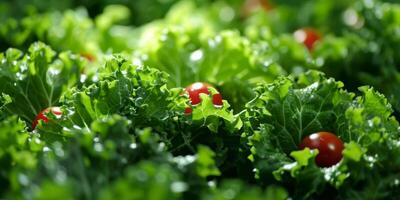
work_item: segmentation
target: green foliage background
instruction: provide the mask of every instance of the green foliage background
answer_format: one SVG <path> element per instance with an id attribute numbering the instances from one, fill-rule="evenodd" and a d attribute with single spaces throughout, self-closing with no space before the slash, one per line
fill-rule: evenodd
<path id="1" fill-rule="evenodd" d="M 226 199 L 399 199 L 400 131 L 398 120 L 400 109 L 400 4 L 393 0 L 342 0 L 336 1 L 308 0 L 302 1 L 244 0 L 155 0 L 145 1 L 103 0 L 65 1 L 18 0 L 0 2 L 0 146 L 0 198 L 15 199 Z M 313 162 L 318 150 L 297 150 L 303 137 L 319 131 L 334 132 L 345 144 L 342 161 L 330 168 L 320 168 Z M 209 88 L 210 95 L 201 94 L 202 103 L 193 107 L 184 92 L 184 87 L 198 81 L 211 83 L 216 88 Z M 304 27 L 314 28 L 323 35 L 311 51 L 293 38 L 293 32 Z M 48 113 L 49 123 L 40 122 L 34 130 L 31 125 L 38 113 L 51 106 L 59 106 L 63 113 L 61 117 Z M 222 108 L 212 104 L 212 94 L 221 93 L 224 99 Z M 189 116 L 182 111 L 190 106 L 193 111 Z"/>

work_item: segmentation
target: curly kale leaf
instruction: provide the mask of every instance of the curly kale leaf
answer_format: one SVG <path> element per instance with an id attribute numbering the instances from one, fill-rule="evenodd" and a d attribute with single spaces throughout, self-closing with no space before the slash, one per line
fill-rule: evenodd
<path id="1" fill-rule="evenodd" d="M 302 185 L 293 189 L 292 193 L 303 198 L 317 197 L 326 190 L 332 190 L 344 197 L 356 194 L 366 198 L 378 194 L 383 198 L 395 188 L 389 180 L 394 180 L 397 175 L 393 162 L 398 163 L 391 156 L 399 151 L 399 147 L 396 142 L 399 138 L 399 124 L 392 115 L 393 110 L 384 96 L 367 87 L 360 87 L 361 96 L 354 98 L 354 94 L 342 90 L 343 84 L 330 78 L 325 78 L 323 74 L 312 71 L 295 77 L 283 78 L 279 79 L 272 84 L 262 85 L 256 89 L 257 97 L 247 104 L 247 111 L 244 115 L 245 132 L 248 136 L 249 145 L 251 154 L 249 157 L 255 168 L 256 178 L 262 183 L 274 182 L 277 180 L 286 184 L 294 183 Z M 306 149 L 298 152 L 298 145 L 305 136 L 320 131 L 328 131 L 336 134 L 345 144 L 342 161 L 338 164 L 329 168 L 320 168 L 313 162 L 318 151 Z M 381 188 L 373 194 L 368 193 L 370 187 L 379 180 L 379 177 L 384 177 L 388 182 L 383 183 Z M 347 186 L 355 184 L 360 187 L 353 190 L 346 190 Z M 386 171 L 391 171 L 393 175 L 388 175 Z M 385 170 L 380 166 L 388 166 Z"/>

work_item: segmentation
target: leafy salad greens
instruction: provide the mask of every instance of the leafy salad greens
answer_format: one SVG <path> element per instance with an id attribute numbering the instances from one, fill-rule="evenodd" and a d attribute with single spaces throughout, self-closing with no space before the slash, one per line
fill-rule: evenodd
<path id="1" fill-rule="evenodd" d="M 400 6 L 395 0 L 357 0 L 329 2 L 321 0 L 298 1 L 252 0 L 225 1 L 221 0 L 149 1 L 81 1 L 69 0 L 61 3 L 19 0 L 0 3 L 0 141 L 0 199 L 189 199 L 217 200 L 228 199 L 398 199 L 400 195 L 400 103 L 400 91 L 397 86 L 400 79 Z M 322 167 L 316 160 L 322 157 L 327 161 L 333 155 L 340 158 L 338 162 Z M 325 140 L 320 133 L 329 133 L 331 139 Z M 11 12 L 20 7 L 21 12 Z"/>

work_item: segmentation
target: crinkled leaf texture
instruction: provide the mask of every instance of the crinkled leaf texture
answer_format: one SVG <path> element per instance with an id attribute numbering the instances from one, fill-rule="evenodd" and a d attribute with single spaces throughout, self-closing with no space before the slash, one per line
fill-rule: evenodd
<path id="1" fill-rule="evenodd" d="M 28 133 L 23 122 L 14 116 L 0 122 L 0 161 L 3 165 L 0 176 L 0 180 L 4 181 L 4 190 L 10 198 L 43 198 L 47 196 L 54 198 L 68 198 L 73 199 L 80 198 L 93 199 L 100 198 L 109 199 L 118 196 L 125 197 L 130 196 L 134 199 L 181 199 L 185 196 L 199 198 L 202 191 L 208 190 L 207 178 L 219 176 L 220 172 L 216 165 L 215 154 L 209 147 L 199 146 L 196 154 L 181 156 L 173 156 L 168 150 L 160 135 L 149 128 L 139 129 L 133 127 L 134 123 L 125 117 L 118 115 L 101 116 L 94 120 L 87 126 L 79 126 L 65 127 L 60 131 L 62 135 L 67 136 L 64 140 L 51 140 L 39 136 L 43 133 L 39 129 L 38 133 Z M 13 159 L 12 163 L 6 161 Z M 47 127 L 44 123 L 43 128 Z"/>
<path id="2" fill-rule="evenodd" d="M 116 113 L 129 117 L 134 123 L 144 125 L 150 125 L 155 121 L 161 121 L 171 117 L 177 109 L 182 109 L 186 102 L 178 98 L 180 91 L 175 90 L 171 90 L 166 87 L 166 80 L 167 74 L 158 70 L 145 67 L 138 67 L 134 66 L 125 59 L 117 56 L 117 57 L 109 60 L 100 72 L 99 79 L 96 83 L 86 86 L 81 89 L 75 88 L 66 94 L 62 102 L 72 109 L 71 111 L 72 115 L 71 119 L 76 124 L 89 124 L 95 119 L 101 116 L 105 116 L 109 114 Z"/>
<path id="3" fill-rule="evenodd" d="M 70 116 L 71 123 L 82 126 L 90 124 L 93 120 L 99 117 L 115 113 L 128 117 L 136 127 L 151 127 L 156 130 L 163 131 L 170 128 L 174 130 L 178 128 L 176 124 L 194 124 L 198 127 L 206 127 L 213 132 L 217 132 L 222 123 L 226 124 L 226 128 L 232 131 L 240 129 L 242 124 L 239 117 L 234 115 L 230 108 L 229 104 L 225 101 L 223 106 L 217 108 L 213 105 L 211 96 L 206 95 L 202 95 L 202 102 L 193 108 L 193 113 L 191 117 L 184 116 L 184 108 L 188 106 L 189 98 L 183 95 L 182 89 L 176 88 L 171 89 L 167 87 L 167 81 L 168 75 L 154 68 L 135 66 L 119 55 L 114 58 L 110 59 L 100 71 L 99 79 L 96 83 L 80 88 L 74 88 L 65 94 L 61 101 L 67 106 L 67 112 Z M 212 94 L 217 93 L 213 89 Z"/>
<path id="4" fill-rule="evenodd" d="M 207 38 L 199 38 L 198 34 L 191 33 L 192 29 L 185 29 L 179 26 L 170 28 L 167 28 L 156 31 L 152 40 L 152 45 L 146 45 L 142 47 L 138 53 L 137 59 L 146 65 L 155 67 L 166 72 L 170 75 L 169 80 L 169 85 L 176 87 L 185 87 L 194 82 L 198 81 L 211 83 L 219 89 L 225 99 L 235 105 L 234 110 L 239 111 L 244 108 L 244 104 L 254 96 L 251 87 L 260 82 L 269 82 L 280 75 L 285 74 L 284 70 L 267 56 L 270 52 L 268 50 L 259 48 L 247 39 L 235 31 L 224 31 Z"/>
<path id="5" fill-rule="evenodd" d="M 2 167 L 0 169 L 0 181 L 2 186 L 0 192 L 4 198 L 5 197 L 12 199 L 12 194 L 19 194 L 23 185 L 30 182 L 26 182 L 30 175 L 24 172 L 34 171 L 37 170 L 37 166 L 40 162 L 38 156 L 42 150 L 43 146 L 42 142 L 36 134 L 32 134 L 27 131 L 25 122 L 15 115 L 14 115 L 3 118 L 0 122 L 0 162 Z"/>
<path id="6" fill-rule="evenodd" d="M 217 133 L 219 127 L 225 128 L 228 132 L 234 132 L 238 130 L 242 127 L 242 122 L 239 116 L 233 114 L 233 112 L 230 108 L 229 103 L 225 100 L 223 100 L 223 106 L 218 106 L 214 105 L 212 101 L 212 95 L 217 92 L 211 88 L 211 95 L 199 94 L 202 100 L 199 105 L 194 106 L 191 118 L 194 122 L 200 125 L 208 127 L 211 131 Z"/>
<path id="7" fill-rule="evenodd" d="M 296 180 L 296 188 L 291 192 L 304 198 L 317 197 L 326 190 L 333 190 L 341 192 L 339 196 L 344 197 L 355 195 L 370 197 L 367 189 L 377 182 L 381 176 L 389 171 L 393 173 L 392 179 L 398 175 L 393 163 L 397 163 L 398 159 L 389 158 L 399 151 L 399 125 L 392 115 L 393 111 L 384 96 L 367 87 L 360 87 L 361 95 L 354 99 L 355 95 L 342 89 L 343 83 L 335 81 L 331 78 L 326 78 L 321 72 L 310 71 L 294 77 L 283 77 L 270 84 L 261 85 L 256 89 L 257 97 L 247 104 L 247 112 L 243 114 L 245 129 L 251 154 L 248 158 L 253 162 L 256 178 L 263 183 L 279 181 L 289 184 Z M 315 165 L 314 158 L 318 152 L 307 150 L 297 151 L 300 143 L 305 136 L 319 131 L 328 131 L 336 134 L 345 144 L 342 161 L 336 165 L 329 168 L 320 168 Z M 392 190 L 393 185 L 387 184 L 375 192 Z M 360 188 L 349 190 L 343 188 L 356 183 Z M 378 166 L 393 166 L 386 168 L 378 169 Z"/>
<path id="8" fill-rule="evenodd" d="M 71 87 L 78 85 L 80 78 L 80 73 L 83 66 L 83 60 L 79 57 L 67 52 L 61 53 L 57 55 L 51 48 L 42 43 L 38 42 L 31 45 L 28 52 L 25 54 L 19 50 L 10 48 L 5 52 L 0 54 L 0 82 L 2 83 L 0 86 L 1 101 L 7 103 L 2 105 L 0 109 L 9 115 L 16 114 L 29 123 L 34 119 L 37 113 L 51 106 L 58 104 L 60 96 Z"/>

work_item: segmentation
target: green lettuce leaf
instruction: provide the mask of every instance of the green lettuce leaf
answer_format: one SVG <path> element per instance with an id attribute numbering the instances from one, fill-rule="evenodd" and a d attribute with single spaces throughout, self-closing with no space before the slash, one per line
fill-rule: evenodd
<path id="1" fill-rule="evenodd" d="M 2 100 L 7 95 L 7 104 L 1 109 L 5 112 L 10 115 L 16 114 L 29 123 L 31 123 L 37 114 L 44 109 L 58 104 L 60 96 L 71 87 L 79 85 L 80 77 L 80 72 L 83 67 L 83 60 L 76 56 L 67 52 L 61 53 L 56 57 L 56 53 L 49 47 L 44 44 L 39 42 L 31 45 L 28 53 L 24 55 L 21 51 L 14 49 L 10 49 L 5 52 L 0 54 L 0 81 L 5 84 L 0 85 L 0 91 L 3 95 Z"/>
<path id="2" fill-rule="evenodd" d="M 117 56 L 106 63 L 105 67 L 101 68 L 97 82 L 80 88 L 74 88 L 67 92 L 62 99 L 65 116 L 53 123 L 48 123 L 39 128 L 41 135 L 49 140 L 68 138 L 70 135 L 61 134 L 64 127 L 72 127 L 76 125 L 80 127 L 89 127 L 96 119 L 116 114 L 126 117 L 131 121 L 132 127 L 141 129 L 151 127 L 153 131 L 159 133 L 162 140 L 170 151 L 176 155 L 196 154 L 198 144 L 210 145 L 211 149 L 219 152 L 216 156 L 220 161 L 217 165 L 233 167 L 227 159 L 233 159 L 238 150 L 240 135 L 236 132 L 242 128 L 242 122 L 238 115 L 234 115 L 227 102 L 221 107 L 216 107 L 212 104 L 211 95 L 202 95 L 202 101 L 199 105 L 193 106 L 193 111 L 191 115 L 184 114 L 184 109 L 189 105 L 189 98 L 183 95 L 183 89 L 179 88 L 168 89 L 167 84 L 167 74 L 153 68 L 135 66 L 124 58 Z M 211 93 L 215 94 L 217 90 L 211 89 Z"/>
<path id="3" fill-rule="evenodd" d="M 90 127 L 80 127 L 76 125 L 68 128 L 65 126 L 59 134 L 70 136 L 64 140 L 47 140 L 46 137 L 42 138 L 40 130 L 28 140 L 29 133 L 25 135 L 26 139 L 21 141 L 30 148 L 22 149 L 16 152 L 15 156 L 25 156 L 20 158 L 14 158 L 13 168 L 10 169 L 8 180 L 12 180 L 12 186 L 15 193 L 11 193 L 9 197 L 25 197 L 34 196 L 38 198 L 46 195 L 53 196 L 59 196 L 51 190 L 60 190 L 60 195 L 67 193 L 69 197 L 80 198 L 96 198 L 99 194 L 92 191 L 98 191 L 102 188 L 109 185 L 112 181 L 120 177 L 127 166 L 135 164 L 144 159 L 154 159 L 168 164 L 170 156 L 165 150 L 165 146 L 160 140 L 158 135 L 152 133 L 150 129 L 132 130 L 132 122 L 118 115 L 109 116 L 100 117 L 91 123 Z M 11 143 L 16 149 L 17 145 Z M 41 145 L 32 146 L 37 143 Z M 22 162 L 14 162 L 20 160 Z"/>
<path id="4" fill-rule="evenodd" d="M 157 68 L 166 72 L 170 75 L 168 84 L 175 87 L 185 87 L 190 84 L 197 81 L 206 82 L 213 84 L 224 94 L 224 98 L 231 102 L 237 112 L 244 108 L 244 104 L 255 95 L 250 88 L 259 82 L 269 82 L 278 76 L 284 74 L 284 70 L 267 56 L 269 51 L 253 44 L 247 39 L 240 36 L 239 32 L 231 31 L 224 31 L 211 37 L 200 40 L 196 34 L 191 34 L 191 29 L 186 29 L 179 27 L 162 29 L 154 33 L 151 43 L 141 48 L 136 59 L 145 65 Z M 231 89 L 238 87 L 242 88 L 241 92 Z"/>
<path id="5" fill-rule="evenodd" d="M 137 195 L 138 199 L 154 197 L 164 199 L 187 197 L 198 198 L 203 190 L 208 189 L 207 178 L 217 176 L 221 173 L 217 167 L 216 155 L 209 147 L 199 146 L 196 153 L 191 155 L 175 156 L 168 152 L 162 136 L 149 128 L 141 129 L 135 128 L 131 120 L 119 115 L 111 115 L 96 118 L 89 126 L 79 126 L 65 127 L 61 130 L 61 134 L 70 136 L 63 140 L 48 140 L 44 138 L 35 138 L 43 134 L 40 130 L 28 140 L 29 134 L 25 132 L 18 141 L 12 140 L 1 140 L 10 143 L 10 147 L 17 148 L 17 144 L 22 147 L 14 155 L 23 157 L 15 157 L 12 168 L 5 168 L 1 170 L 10 177 L 0 177 L 6 180 L 13 180 L 12 185 L 14 193 L 9 194 L 10 198 L 22 197 L 26 198 L 30 196 L 37 198 L 42 198 L 46 196 L 57 197 L 61 195 L 72 198 L 110 198 L 116 195 Z M 11 131 L 16 130 L 18 126 L 8 125 L 5 129 Z M 9 154 L 1 154 L 0 160 L 7 159 Z M 9 138 L 15 138 L 14 135 L 3 135 Z M 41 128 L 49 128 L 46 123 Z M 158 190 L 160 194 L 154 194 L 154 190 Z M 31 151 L 25 147 L 27 143 Z M 0 124 L 0 131 L 4 125 Z M 7 120 L 1 123 L 9 123 Z M 11 149 L 5 145 L 5 149 Z M 23 124 L 19 128 L 24 128 Z"/>
<path id="6" fill-rule="evenodd" d="M 392 115 L 393 111 L 386 98 L 369 87 L 361 87 L 359 91 L 363 94 L 354 99 L 355 95 L 342 89 L 343 84 L 314 71 L 293 77 L 277 79 L 273 84 L 260 85 L 256 90 L 257 97 L 247 104 L 247 112 L 243 114 L 245 130 L 248 140 L 250 154 L 249 158 L 255 168 L 255 177 L 262 183 L 266 183 L 278 181 L 291 186 L 294 178 L 296 187 L 290 193 L 303 198 L 316 198 L 328 191 L 335 191 L 341 198 L 352 197 L 356 194 L 366 198 L 378 194 L 381 199 L 397 187 L 389 182 L 397 177 L 396 168 L 391 168 L 392 162 L 397 163 L 397 159 L 389 158 L 398 152 L 399 124 Z M 328 131 L 336 134 L 345 144 L 342 161 L 336 165 L 329 168 L 319 168 L 313 161 L 318 152 L 307 150 L 297 151 L 299 144 L 305 136 L 320 131 Z M 389 183 L 383 183 L 379 190 L 371 194 L 367 191 L 381 178 L 378 177 L 385 177 Z M 359 188 L 349 189 L 350 185 L 357 184 Z M 393 175 L 385 175 L 389 170 Z M 387 166 L 385 169 L 378 166 Z"/>
<path id="7" fill-rule="evenodd" d="M 173 99 L 180 94 L 175 90 L 171 90 L 166 87 L 166 79 L 167 75 L 163 72 L 145 67 L 135 67 L 122 57 L 109 60 L 101 71 L 99 79 L 96 83 L 83 87 L 82 89 L 76 88 L 68 92 L 62 100 L 71 110 L 71 120 L 76 124 L 82 125 L 89 124 L 98 117 L 116 113 L 129 117 L 135 123 L 141 126 L 151 125 L 155 120 L 154 124 L 174 115 L 174 111 L 184 106 L 184 100 L 176 105 Z"/>
<path id="8" fill-rule="evenodd" d="M 27 133 L 26 126 L 24 121 L 20 119 L 15 115 L 4 118 L 0 122 L 0 162 L 1 166 L 0 172 L 1 192 L 3 197 L 11 198 L 15 194 L 19 194 L 23 185 L 29 184 L 28 180 L 31 176 L 25 172 L 37 170 L 37 166 L 40 161 L 39 160 L 38 155 L 42 149 L 43 145 L 42 141 L 39 139 L 38 135 Z"/>

